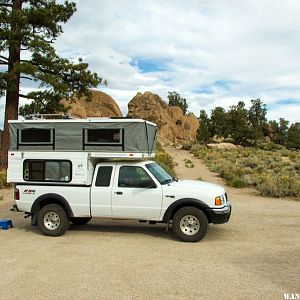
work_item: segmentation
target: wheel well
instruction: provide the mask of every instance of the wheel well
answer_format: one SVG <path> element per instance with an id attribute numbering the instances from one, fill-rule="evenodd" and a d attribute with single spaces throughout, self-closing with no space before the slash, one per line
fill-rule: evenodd
<path id="1" fill-rule="evenodd" d="M 49 204 L 56 204 L 60 206 L 64 209 L 65 209 L 67 214 L 68 214 L 68 211 L 60 201 L 56 199 L 45 199 L 41 201 L 38 206 L 38 210 L 39 210 L 45 206 Z"/>
<path id="2" fill-rule="evenodd" d="M 67 215 L 69 218 L 73 217 L 73 213 L 71 209 L 67 203 L 63 198 L 61 199 L 54 198 L 50 197 L 42 197 L 44 198 L 37 199 L 32 208 L 31 212 L 32 216 L 32 220 L 31 221 L 32 225 L 37 225 L 37 216 L 40 209 L 49 204 L 56 204 L 60 206 L 66 211 Z"/>
<path id="3" fill-rule="evenodd" d="M 194 204 L 186 203 L 182 203 L 184 204 L 181 204 L 177 206 L 172 210 L 169 220 L 172 220 L 174 216 L 178 210 L 184 207 L 193 207 L 198 209 L 202 211 L 205 215 L 207 217 L 208 223 L 212 223 L 209 213 L 204 209 L 201 207 Z"/>

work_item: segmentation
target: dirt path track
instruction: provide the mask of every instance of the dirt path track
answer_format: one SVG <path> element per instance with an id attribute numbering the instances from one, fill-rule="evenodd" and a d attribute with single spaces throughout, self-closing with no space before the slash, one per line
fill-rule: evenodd
<path id="1" fill-rule="evenodd" d="M 0 299 L 166 299 L 283 299 L 283 293 L 300 293 L 300 202 L 290 201 L 286 199 L 262 198 L 253 190 L 226 188 L 233 204 L 233 213 L 230 221 L 227 225 L 210 226 L 207 236 L 199 243 L 191 244 L 175 241 L 170 232 L 166 234 L 164 225 L 153 226 L 130 221 L 93 220 L 87 225 L 82 227 L 73 225 L 64 237 L 51 238 L 41 235 L 38 229 L 30 226 L 28 219 L 23 219 L 23 215 L 8 212 L 13 203 L 10 190 L 0 190 L 0 195 L 4 195 L 4 200 L 0 202 L 0 218 L 12 218 L 15 227 L 6 231 L 0 229 Z M 196 179 L 201 176 L 205 180 L 222 184 L 222 180 L 209 172 L 203 164 L 188 153 L 170 148 L 168 150 L 178 162 L 177 173 L 179 178 Z M 195 168 L 185 168 L 184 163 L 185 158 L 194 160 Z"/>

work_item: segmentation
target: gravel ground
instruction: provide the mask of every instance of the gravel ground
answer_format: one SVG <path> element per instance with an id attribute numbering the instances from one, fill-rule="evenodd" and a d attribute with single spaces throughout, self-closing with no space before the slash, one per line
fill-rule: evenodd
<path id="1" fill-rule="evenodd" d="M 253 189 L 240 189 L 226 188 L 233 204 L 233 212 L 230 222 L 224 225 L 210 226 L 207 236 L 200 242 L 193 244 L 180 242 L 173 238 L 171 232 L 166 233 L 164 225 L 151 225 L 130 221 L 93 220 L 86 226 L 71 226 L 69 231 L 62 237 L 54 238 L 43 236 L 36 227 L 31 227 L 29 219 L 24 219 L 23 214 L 10 212 L 9 208 L 13 205 L 11 190 L 0 190 L 4 198 L 0 203 L 0 217 L 13 219 L 14 229 L 0 230 L 0 299 L 171 299 L 284 299 L 283 293 L 300 293 L 300 203 L 289 199 L 262 198 Z M 185 151 L 180 151 L 170 148 L 168 150 L 178 162 L 177 173 L 180 178 L 196 179 L 200 176 L 205 180 L 223 184 L 222 180 L 212 173 L 198 160 Z M 183 162 L 185 158 L 194 160 L 195 168 L 186 168 Z"/>

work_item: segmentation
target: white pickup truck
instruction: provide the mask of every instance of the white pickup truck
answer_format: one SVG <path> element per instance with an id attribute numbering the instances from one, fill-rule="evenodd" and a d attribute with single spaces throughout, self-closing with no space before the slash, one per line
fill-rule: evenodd
<path id="1" fill-rule="evenodd" d="M 203 238 L 207 232 L 209 223 L 217 224 L 225 223 L 229 220 L 231 212 L 231 205 L 223 187 L 202 181 L 180 180 L 172 177 L 153 161 L 128 161 L 109 161 L 97 163 L 94 169 L 94 174 L 90 185 L 73 185 L 41 184 L 31 184 L 30 182 L 16 183 L 15 188 L 15 201 L 14 210 L 26 212 L 31 217 L 32 225 L 38 225 L 42 233 L 49 236 L 61 236 L 67 231 L 71 222 L 75 224 L 85 224 L 93 218 L 134 219 L 154 224 L 158 222 L 166 224 L 166 229 L 171 223 L 173 232 L 178 239 L 188 242 L 196 242 Z"/>

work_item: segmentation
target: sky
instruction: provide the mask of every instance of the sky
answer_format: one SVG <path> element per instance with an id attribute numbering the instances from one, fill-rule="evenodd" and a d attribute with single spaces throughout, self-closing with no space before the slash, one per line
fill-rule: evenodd
<path id="1" fill-rule="evenodd" d="M 75 60 L 81 56 L 91 69 L 109 81 L 108 87 L 99 85 L 98 89 L 109 94 L 116 100 L 125 116 L 127 112 L 127 103 L 139 92 L 150 91 L 159 95 L 167 101 L 168 91 L 176 91 L 186 98 L 190 111 L 199 116 L 200 109 L 205 109 L 208 113 L 216 106 L 227 108 L 241 100 L 250 106 L 250 100 L 260 98 L 267 106 L 268 111 L 267 116 L 269 120 L 283 117 L 293 122 L 300 121 L 300 0 L 221 0 L 153 0 L 149 1 L 135 0 L 94 1 L 90 0 L 76 0 L 77 10 L 68 23 L 63 25 L 64 33 L 56 40 L 55 47 L 60 55 Z M 4 101 L 0 101 L 0 128 L 3 121 Z M 24 81 L 23 93 L 31 89 L 30 83 Z"/>

